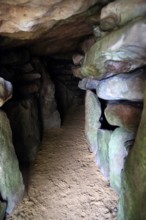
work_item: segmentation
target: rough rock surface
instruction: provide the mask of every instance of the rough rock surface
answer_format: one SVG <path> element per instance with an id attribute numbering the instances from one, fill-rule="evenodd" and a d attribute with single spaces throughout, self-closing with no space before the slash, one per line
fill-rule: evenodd
<path id="1" fill-rule="evenodd" d="M 142 109 L 137 107 L 133 105 L 131 105 L 127 103 L 124 104 L 120 103 L 116 103 L 112 104 L 108 104 L 104 112 L 105 114 L 105 116 L 109 124 L 116 126 L 122 127 L 128 130 L 131 130 L 136 131 L 140 122 L 141 117 Z"/>
<path id="2" fill-rule="evenodd" d="M 13 210 L 16 205 L 22 198 L 24 191 L 24 187 L 22 177 L 20 172 L 18 163 L 17 159 L 12 142 L 12 135 L 10 126 L 9 121 L 6 115 L 3 111 L 0 111 L 0 193 L 3 200 L 7 201 L 7 213 L 9 213 Z"/>
<path id="3" fill-rule="evenodd" d="M 43 125 L 43 131 L 46 132 L 47 130 L 51 128 L 60 127 L 61 122 L 60 117 L 55 100 L 55 88 L 53 83 L 50 78 L 49 74 L 46 69 L 43 63 L 41 63 L 39 59 L 34 59 L 33 62 L 37 71 L 40 73 L 41 73 L 41 82 L 39 99 L 41 112 L 41 116 Z"/>
<path id="4" fill-rule="evenodd" d="M 146 77 L 145 70 L 140 70 L 140 73 L 138 70 L 138 73 L 118 74 L 117 76 L 110 77 L 106 79 L 100 81 L 98 85 L 96 90 L 97 94 L 97 96 L 103 99 L 108 100 L 122 100 L 139 101 L 143 101 L 144 93 L 144 88 Z"/>
<path id="5" fill-rule="evenodd" d="M 134 70 L 139 67 L 146 65 L 146 54 L 145 50 L 146 46 L 145 34 L 146 20 L 145 18 L 141 18 L 135 21 L 135 20 L 123 27 L 115 31 L 111 32 L 107 35 L 99 40 L 90 48 L 85 57 L 83 65 L 81 72 L 83 77 L 93 77 L 99 79 L 105 78 L 115 74 L 128 72 Z"/>
<path id="6" fill-rule="evenodd" d="M 86 93 L 85 104 L 85 133 L 90 146 L 90 150 L 95 153 L 97 153 L 96 152 L 98 148 L 98 143 L 97 136 L 98 128 L 100 128 L 101 124 L 99 120 L 101 116 L 101 106 L 100 102 L 96 96 L 92 91 L 88 90 Z"/>
<path id="7" fill-rule="evenodd" d="M 111 136 L 111 138 L 109 142 L 109 160 L 110 178 L 110 183 L 111 187 L 117 191 L 120 195 L 121 189 L 121 174 L 124 168 L 124 163 L 129 151 L 129 147 L 132 146 L 132 145 L 134 141 L 135 135 L 133 132 L 129 132 L 126 130 L 122 128 L 118 128 L 116 129 L 115 129 Z"/>
<path id="8" fill-rule="evenodd" d="M 0 200 L 0 219 L 3 220 L 5 216 L 7 206 L 6 202 L 3 201 L 2 203 Z"/>
<path id="9" fill-rule="evenodd" d="M 74 49 L 82 36 L 87 36 L 92 34 L 92 25 L 89 25 L 90 17 L 98 12 L 102 5 L 110 1 L 108 0 L 79 0 L 75 3 L 71 0 L 59 0 L 61 1 L 56 0 L 52 1 L 48 0 L 39 1 L 31 0 L 30 1 L 24 0 L 19 1 L 7 0 L 1 0 L 0 13 L 0 30 L 1 40 L 0 45 L 3 47 L 8 47 L 19 46 L 25 44 L 30 44 L 33 52 L 41 54 L 63 52 Z M 96 7 L 94 8 L 95 3 Z"/>
<path id="10" fill-rule="evenodd" d="M 47 62 L 48 66 L 48 70 L 51 75 L 51 78 L 54 83 L 55 87 L 55 95 L 57 106 L 58 111 L 59 111 L 62 122 L 63 123 L 67 110 L 72 106 L 76 106 L 81 105 L 84 103 L 85 97 L 85 92 L 79 89 L 78 86 L 79 79 L 73 76 L 72 71 L 72 61 L 70 60 L 64 60 L 54 59 L 50 61 L 48 58 Z M 51 66 L 50 64 L 51 62 Z"/>
<path id="11" fill-rule="evenodd" d="M 79 106 L 71 109 L 66 119 L 62 128 L 52 130 L 45 135 L 42 145 L 41 150 L 38 154 L 35 164 L 31 167 L 29 176 L 26 176 L 26 180 L 29 181 L 29 188 L 28 193 L 20 205 L 11 216 L 7 217 L 7 220 L 82 220 L 80 219 L 89 220 L 116 220 L 117 202 L 117 197 L 116 193 L 112 191 L 104 177 L 102 176 L 94 162 L 93 154 L 90 154 L 87 148 L 87 144 L 84 133 L 84 107 Z"/>
<path id="12" fill-rule="evenodd" d="M 9 104 L 8 117 L 10 118 L 11 128 L 12 126 L 13 138 L 14 144 L 16 151 L 18 157 L 21 162 L 31 162 L 34 160 L 40 144 L 40 123 L 39 119 L 38 106 L 37 99 L 34 97 L 28 99 L 20 101 L 20 102 L 11 103 Z"/>
<path id="13" fill-rule="evenodd" d="M 85 78 L 80 81 L 79 82 L 78 86 L 80 89 L 87 90 L 96 90 L 97 86 L 98 88 L 99 81 L 97 80 L 92 79 L 88 78 Z"/>
<path id="14" fill-rule="evenodd" d="M 146 89 L 145 91 L 144 106 L 142 114 L 141 120 L 136 137 L 135 143 L 134 144 L 126 160 L 124 172 L 122 176 L 122 186 L 120 199 L 119 210 L 119 220 L 133 220 L 142 219 L 142 220 L 146 219 L 146 202 L 145 204 L 146 198 L 146 162 L 145 164 L 146 159 L 146 155 L 145 151 L 146 147 L 146 122 L 145 124 L 146 118 Z"/>
<path id="15" fill-rule="evenodd" d="M 112 131 L 100 129 L 98 129 L 97 136 L 97 142 L 98 142 L 97 146 L 98 146 L 96 154 L 96 162 L 100 170 L 104 176 L 105 176 L 108 180 L 110 171 L 109 168 L 109 144 L 112 133 Z"/>

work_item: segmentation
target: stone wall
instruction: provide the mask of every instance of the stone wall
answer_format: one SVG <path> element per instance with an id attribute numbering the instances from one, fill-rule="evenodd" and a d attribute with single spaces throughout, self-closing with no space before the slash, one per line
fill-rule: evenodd
<path id="1" fill-rule="evenodd" d="M 94 153 L 97 165 L 119 195 L 119 220 L 146 220 L 146 214 L 145 196 L 146 192 L 146 168 L 145 161 L 146 157 L 145 146 L 146 128 L 145 124 L 146 116 L 146 67 L 146 42 L 145 38 L 146 26 L 146 4 L 144 0 L 128 0 L 105 1 L 95 0 L 89 1 L 79 0 L 76 5 L 71 1 L 55 1 L 51 3 L 45 1 L 41 2 L 41 8 L 39 1 L 20 2 L 2 0 L 0 19 L 1 23 L 0 36 L 1 40 L 0 67 L 0 135 L 0 153 L 0 166 L 2 174 L 0 181 L 0 218 L 4 217 L 5 211 L 10 213 L 21 199 L 24 191 L 24 186 L 18 162 L 28 163 L 34 160 L 44 132 L 51 128 L 60 126 L 60 117 L 57 105 L 62 117 L 69 106 L 83 103 L 84 92 L 79 91 L 76 86 L 80 77 L 79 88 L 86 91 L 85 106 L 85 130 L 90 150 Z M 71 63 L 55 60 L 55 67 L 51 60 L 38 57 L 30 54 L 28 49 L 24 48 L 9 51 L 4 49 L 20 46 L 27 45 L 34 54 L 47 54 L 51 55 L 74 52 L 73 57 L 74 65 L 71 72 Z M 55 95 L 57 99 L 56 105 Z"/>
<path id="2" fill-rule="evenodd" d="M 79 89 L 78 86 L 79 79 L 73 76 L 72 72 L 72 68 L 73 64 L 69 58 L 68 60 L 62 59 L 46 59 L 48 71 L 51 73 L 51 77 L 55 85 L 55 95 L 57 103 L 58 109 L 60 113 L 62 119 L 62 121 L 68 109 L 72 106 L 83 105 L 84 103 L 85 92 L 84 91 Z"/>
<path id="3" fill-rule="evenodd" d="M 27 49 L 18 49 L 18 50 L 7 52 L 2 55 L 0 62 L 0 75 L 11 81 L 13 85 L 13 98 L 3 107 L 8 116 L 9 117 L 12 129 L 14 146 L 15 146 L 17 156 L 21 162 L 32 162 L 35 158 L 37 152 L 42 138 L 42 134 L 51 128 L 60 127 L 60 117 L 57 108 L 55 100 L 55 90 L 54 85 L 50 78 L 49 74 L 44 63 L 40 58 L 32 56 Z"/>
<path id="4" fill-rule="evenodd" d="M 48 131 L 51 128 L 60 127 L 61 122 L 55 99 L 55 88 L 46 67 L 45 63 L 41 58 L 33 56 L 30 54 L 28 49 L 21 48 L 21 49 L 6 51 L 0 54 L 0 105 L 2 109 L 0 112 L 0 149 L 1 154 L 0 167 L 1 172 L 0 185 L 0 219 L 3 219 L 5 212 L 11 213 L 17 204 L 23 197 L 24 187 L 21 173 L 19 169 L 19 163 L 26 163 L 28 164 L 34 161 L 40 145 L 43 133 Z"/>
<path id="5" fill-rule="evenodd" d="M 18 161 L 16 156 L 14 147 L 12 139 L 12 134 L 9 120 L 6 114 L 3 110 L 0 110 L 0 219 L 3 219 L 5 215 L 5 212 L 10 213 L 14 209 L 18 202 L 22 199 L 24 192 L 24 186 L 22 176 L 19 167 Z M 7 81 L 0 77 L 0 106 L 2 107 L 12 96 L 13 89 L 12 84 L 8 81 Z"/>
<path id="6" fill-rule="evenodd" d="M 146 207 L 145 202 L 146 186 L 146 174 L 145 160 L 146 154 L 145 147 L 145 96 L 146 70 L 145 66 L 146 62 L 146 47 L 145 34 L 146 20 L 145 15 L 146 5 L 143 0 L 128 1 L 124 0 L 117 0 L 104 7 L 101 12 L 99 25 L 95 26 L 93 32 L 94 36 L 81 44 L 81 53 L 73 56 L 74 66 L 73 71 L 74 75 L 82 79 L 79 83 L 79 88 L 86 90 L 85 109 L 85 131 L 90 150 L 95 154 L 96 162 L 104 176 L 110 181 L 110 185 L 114 188 L 119 195 L 119 209 L 118 220 L 129 220 L 146 219 Z"/>

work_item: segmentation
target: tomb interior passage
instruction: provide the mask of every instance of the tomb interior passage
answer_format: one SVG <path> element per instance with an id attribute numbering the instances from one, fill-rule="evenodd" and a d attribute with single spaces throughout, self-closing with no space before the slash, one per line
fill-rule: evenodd
<path id="1" fill-rule="evenodd" d="M 121 220 L 146 220 L 146 161 L 146 79 L 146 2 L 142 0 L 86 0 L 79 0 L 75 2 L 63 0 L 45 0 L 41 1 L 29 0 L 1 0 L 0 9 L 0 220 L 58 219 L 63 220 L 77 219 L 94 220 L 116 219 Z"/>

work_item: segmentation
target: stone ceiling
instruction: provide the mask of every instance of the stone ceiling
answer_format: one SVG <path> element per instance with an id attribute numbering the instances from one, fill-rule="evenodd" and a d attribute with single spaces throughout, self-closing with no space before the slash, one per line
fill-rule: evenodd
<path id="1" fill-rule="evenodd" d="M 24 45 L 30 47 L 32 52 L 36 54 L 43 55 L 49 54 L 64 53 L 72 51 L 77 47 L 78 43 L 86 37 L 92 34 L 92 29 L 94 25 L 98 24 L 100 12 L 101 7 L 111 0 L 78 0 L 74 1 L 70 0 L 8 0 L 1 0 L 0 11 L 0 47 L 5 49 Z"/>

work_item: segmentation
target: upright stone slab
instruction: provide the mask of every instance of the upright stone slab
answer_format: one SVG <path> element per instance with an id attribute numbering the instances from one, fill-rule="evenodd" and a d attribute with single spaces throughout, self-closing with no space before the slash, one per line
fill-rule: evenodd
<path id="1" fill-rule="evenodd" d="M 116 74 L 129 72 L 146 64 L 146 42 L 145 38 L 146 30 L 146 17 L 140 19 L 135 21 L 135 20 L 123 27 L 115 31 L 111 32 L 104 37 L 99 40 L 90 48 L 85 57 L 82 68 L 81 73 L 83 78 L 86 77 L 90 77 L 98 79 L 102 79 Z"/>
<path id="2" fill-rule="evenodd" d="M 18 157 L 21 162 L 30 162 L 34 161 L 37 152 L 40 144 L 41 134 L 40 127 L 41 129 L 39 114 L 38 107 L 38 103 L 36 97 L 31 96 L 33 97 L 18 102 L 12 103 L 9 104 L 8 116 L 10 119 L 10 121 L 13 133 L 13 138 L 14 144 L 16 151 Z"/>
<path id="3" fill-rule="evenodd" d="M 22 198 L 24 191 L 24 187 L 21 173 L 20 172 L 18 163 L 17 159 L 12 142 L 12 135 L 10 126 L 9 121 L 6 115 L 3 111 L 0 111 L 0 193 L 2 197 L 3 200 L 7 201 L 7 213 L 11 213 L 14 208 L 16 205 Z"/>
<path id="4" fill-rule="evenodd" d="M 126 160 L 124 172 L 122 176 L 122 186 L 119 204 L 119 212 L 118 219 L 121 220 L 145 220 L 146 218 L 146 90 L 145 88 L 144 105 L 141 120 L 139 127 L 134 145 L 130 151 L 128 156 Z M 146 84 L 145 87 L 146 89 Z"/>
<path id="5" fill-rule="evenodd" d="M 103 99 L 108 100 L 122 100 L 139 101 L 143 101 L 144 93 L 144 87 L 146 79 L 146 77 L 145 70 L 139 70 L 134 73 L 124 74 L 120 74 L 116 76 L 111 77 L 104 80 L 101 80 L 98 85 L 96 90 L 97 94 L 97 96 Z"/>
<path id="6" fill-rule="evenodd" d="M 99 129 L 101 124 L 100 124 L 99 120 L 101 116 L 101 105 L 97 97 L 92 91 L 88 90 L 87 90 L 86 94 L 85 103 L 85 133 L 90 146 L 90 150 L 95 153 L 96 153 L 98 146 L 97 141 L 97 135 L 98 127 Z"/>
<path id="7" fill-rule="evenodd" d="M 136 131 L 140 122 L 142 110 L 141 108 L 133 105 L 130 105 L 130 103 L 127 103 L 123 104 L 119 102 L 115 103 L 108 103 L 106 108 L 104 112 L 106 118 L 109 124 L 112 125 L 122 127 L 130 131 Z"/>
<path id="8" fill-rule="evenodd" d="M 121 172 L 122 172 L 124 168 L 125 158 L 126 158 L 128 154 L 129 148 L 132 144 L 134 140 L 134 134 L 133 132 L 129 132 L 123 128 L 116 128 L 111 136 L 111 138 L 109 144 L 109 158 L 110 176 L 110 184 L 113 189 L 115 189 L 119 194 L 121 190 Z"/>
<path id="9" fill-rule="evenodd" d="M 33 59 L 33 62 L 36 69 L 41 75 L 41 79 L 40 94 L 39 99 L 40 97 L 40 106 L 42 118 L 43 127 L 43 131 L 46 132 L 51 128 L 56 128 L 60 127 L 61 121 L 59 113 L 57 109 L 57 107 L 55 99 L 55 88 L 53 83 L 50 78 L 49 74 L 46 70 L 44 63 L 43 63 L 38 59 Z"/>
<path id="10" fill-rule="evenodd" d="M 104 176 L 105 176 L 108 180 L 110 171 L 109 168 L 109 144 L 112 133 L 112 131 L 108 130 L 98 129 L 97 138 L 98 146 L 96 154 L 96 162 L 100 170 Z"/>

